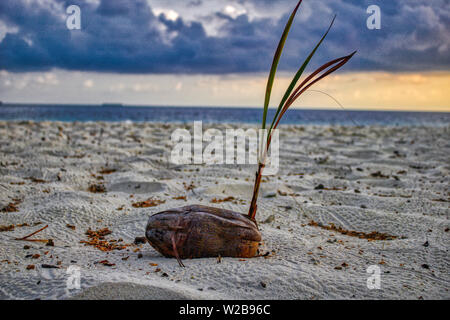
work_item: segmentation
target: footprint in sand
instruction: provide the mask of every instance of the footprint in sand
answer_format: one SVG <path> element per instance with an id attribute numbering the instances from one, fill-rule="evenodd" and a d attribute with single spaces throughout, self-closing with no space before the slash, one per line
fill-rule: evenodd
<path id="1" fill-rule="evenodd" d="M 104 283 L 100 285 L 88 288 L 84 290 L 80 293 L 69 298 L 75 300 L 135 300 L 186 300 L 194 298 L 169 289 L 152 286 L 139 285 L 137 284 L 124 282 L 120 283 Z"/>
<path id="2" fill-rule="evenodd" d="M 166 185 L 162 183 L 156 182 L 152 182 L 130 181 L 126 181 L 122 182 L 116 183 L 110 185 L 107 190 L 111 192 L 120 192 L 134 194 L 145 194 L 159 192 L 163 191 L 166 187 Z"/>

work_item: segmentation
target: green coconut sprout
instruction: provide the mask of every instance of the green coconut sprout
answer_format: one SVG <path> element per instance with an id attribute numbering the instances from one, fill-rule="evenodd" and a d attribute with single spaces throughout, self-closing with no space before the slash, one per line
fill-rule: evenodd
<path id="1" fill-rule="evenodd" d="M 267 116 L 273 84 L 278 66 L 285 43 L 295 16 L 303 0 L 300 0 L 297 4 L 290 16 L 282 35 L 275 53 L 269 74 L 266 88 L 262 121 L 262 130 L 267 129 L 267 142 L 263 145 L 264 151 L 260 158 L 256 175 L 252 199 L 249 210 L 248 217 L 254 221 L 257 209 L 257 200 L 262 176 L 262 172 L 265 165 L 265 160 L 271 141 L 273 130 L 276 129 L 282 117 L 292 104 L 308 89 L 317 82 L 339 69 L 349 61 L 356 52 L 355 51 L 348 55 L 329 61 L 318 68 L 308 76 L 297 86 L 298 83 L 304 71 L 319 47 L 328 34 L 335 20 L 336 16 L 334 16 L 328 28 L 320 40 L 305 60 L 298 70 L 284 94 L 279 104 L 276 112 L 268 129 L 266 127 Z"/>

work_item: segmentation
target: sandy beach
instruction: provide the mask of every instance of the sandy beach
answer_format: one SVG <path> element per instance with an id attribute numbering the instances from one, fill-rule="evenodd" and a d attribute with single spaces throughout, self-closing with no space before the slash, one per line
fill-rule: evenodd
<path id="1" fill-rule="evenodd" d="M 280 169 L 277 175 L 264 177 L 257 218 L 263 239 L 260 249 L 261 257 L 249 259 L 215 258 L 184 260 L 185 268 L 180 267 L 175 259 L 164 258 L 147 243 L 135 243 L 136 237 L 143 237 L 148 216 L 163 210 L 193 204 L 216 206 L 244 213 L 248 211 L 256 165 L 174 165 L 169 160 L 173 144 L 169 136 L 177 128 L 191 129 L 192 124 L 109 122 L 10 122 L 0 121 L 0 299 L 382 299 L 450 299 L 450 231 L 449 211 L 450 127 L 316 126 L 283 125 L 280 131 Z M 380 271 L 380 289 L 368 289 L 369 266 L 376 266 Z M 81 288 L 68 288 L 67 284 L 74 268 L 79 271 Z M 256 128 L 251 125 L 209 124 L 203 128 Z M 27 239 L 42 239 L 42 242 L 17 240 L 47 225 L 46 229 Z M 148 199 L 154 200 L 155 206 L 141 205 Z"/>

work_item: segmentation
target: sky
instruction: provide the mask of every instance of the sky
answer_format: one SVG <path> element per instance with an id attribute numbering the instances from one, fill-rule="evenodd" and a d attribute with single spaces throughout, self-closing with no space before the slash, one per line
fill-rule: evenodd
<path id="1" fill-rule="evenodd" d="M 26 0 L 1 0 L 0 5 L 0 101 L 20 103 L 66 103 L 81 104 L 120 103 L 136 105 L 239 106 L 262 107 L 266 82 L 275 49 L 287 20 L 298 0 Z M 328 108 L 398 110 L 450 111 L 450 0 L 304 0 L 295 19 L 280 62 L 271 105 L 275 106 L 298 68 L 326 30 L 335 14 L 337 18 L 330 32 L 310 63 L 307 72 L 311 72 L 324 63 L 357 50 L 357 54 L 341 70 L 312 87 L 293 106 L 301 108 Z M 70 15 L 65 10 L 71 5 L 79 5 L 81 29 L 68 30 L 66 21 Z M 380 7 L 380 29 L 368 29 L 367 20 L 372 14 L 366 10 L 371 4 Z"/>

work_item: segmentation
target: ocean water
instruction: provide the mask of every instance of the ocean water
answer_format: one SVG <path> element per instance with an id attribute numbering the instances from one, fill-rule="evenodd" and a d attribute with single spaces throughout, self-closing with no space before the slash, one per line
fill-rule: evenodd
<path id="1" fill-rule="evenodd" d="M 262 108 L 191 107 L 183 107 L 151 106 L 147 107 L 103 105 L 76 105 L 8 104 L 3 103 L 0 107 L 0 120 L 17 121 L 23 120 L 46 121 L 139 121 L 162 122 L 185 122 L 202 121 L 208 123 L 260 123 L 262 116 Z M 325 125 L 329 124 L 348 125 L 405 125 L 418 126 L 422 125 L 443 126 L 450 126 L 450 112 L 403 112 L 381 111 L 356 111 L 334 110 L 294 109 L 287 111 L 281 123 L 290 124 L 310 124 Z M 269 110 L 268 120 L 274 115 L 275 110 Z"/>

